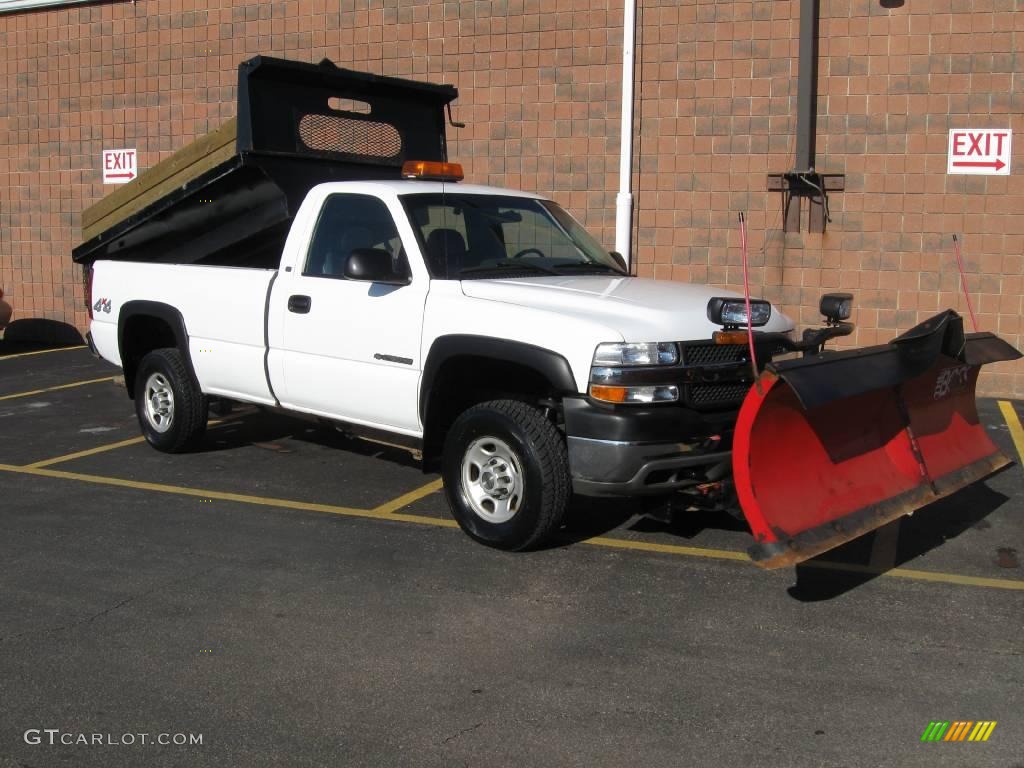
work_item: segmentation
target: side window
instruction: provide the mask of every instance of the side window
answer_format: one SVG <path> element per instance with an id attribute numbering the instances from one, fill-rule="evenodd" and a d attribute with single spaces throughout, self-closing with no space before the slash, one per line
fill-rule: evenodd
<path id="1" fill-rule="evenodd" d="M 387 207 L 380 199 L 366 195 L 338 194 L 331 196 L 326 200 L 317 223 L 303 270 L 303 276 L 344 278 L 345 264 L 354 249 L 368 248 L 386 250 L 400 270 L 408 273 L 408 267 L 397 228 Z"/>

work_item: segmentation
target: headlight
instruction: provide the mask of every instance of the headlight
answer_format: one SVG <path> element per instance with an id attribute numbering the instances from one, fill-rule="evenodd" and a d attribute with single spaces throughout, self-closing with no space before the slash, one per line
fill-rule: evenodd
<path id="1" fill-rule="evenodd" d="M 669 342 L 649 343 L 602 343 L 597 347 L 593 361 L 594 366 L 607 366 L 616 367 L 639 366 L 672 365 L 677 363 L 679 359 L 677 344 Z"/>
<path id="2" fill-rule="evenodd" d="M 716 325 L 731 326 L 748 326 L 747 318 L 746 303 L 743 298 L 730 298 L 716 297 L 709 300 L 707 308 L 707 315 L 709 320 Z M 756 327 L 765 325 L 771 317 L 771 306 L 769 302 L 762 300 L 750 300 L 750 325 Z"/>

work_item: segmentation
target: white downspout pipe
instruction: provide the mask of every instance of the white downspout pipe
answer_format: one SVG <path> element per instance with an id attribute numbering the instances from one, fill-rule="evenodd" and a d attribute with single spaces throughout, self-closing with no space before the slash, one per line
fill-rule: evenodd
<path id="1" fill-rule="evenodd" d="M 634 92 L 634 77 L 636 0 L 624 0 L 624 14 L 621 125 L 620 154 L 619 189 L 616 199 L 616 217 L 615 250 L 621 253 L 628 267 L 632 268 L 632 226 L 633 196 L 631 191 L 632 177 Z"/>

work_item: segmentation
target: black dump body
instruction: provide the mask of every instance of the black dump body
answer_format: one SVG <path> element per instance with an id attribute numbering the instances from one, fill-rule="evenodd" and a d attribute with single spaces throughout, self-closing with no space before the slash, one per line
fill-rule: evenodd
<path id="1" fill-rule="evenodd" d="M 239 66 L 237 127 L 231 153 L 232 125 L 220 129 L 228 142 L 219 154 L 204 155 L 187 147 L 151 170 L 157 179 L 144 175 L 110 195 L 83 216 L 83 243 L 73 250 L 73 261 L 85 264 L 104 259 L 276 268 L 290 224 L 307 192 L 318 183 L 344 180 L 399 179 L 404 160 L 447 160 L 445 108 L 458 96 L 456 88 L 344 70 L 327 61 L 311 64 L 258 56 Z M 174 164 L 190 164 L 197 174 L 176 185 Z M 109 202 L 118 194 L 122 201 Z"/>

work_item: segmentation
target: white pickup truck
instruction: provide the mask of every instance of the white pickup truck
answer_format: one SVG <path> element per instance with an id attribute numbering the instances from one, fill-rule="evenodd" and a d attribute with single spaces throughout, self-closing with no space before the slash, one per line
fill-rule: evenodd
<path id="1" fill-rule="evenodd" d="M 176 452 L 199 446 L 212 400 L 241 401 L 323 420 L 356 434 L 406 446 L 422 455 L 425 469 L 440 468 L 453 514 L 468 535 L 491 546 L 515 550 L 536 546 L 557 528 L 572 495 L 685 497 L 685 505 L 742 512 L 754 537 L 750 558 L 763 567 L 780 567 L 815 556 L 986 476 L 1009 461 L 986 436 L 975 409 L 974 389 L 980 366 L 1021 356 L 993 334 L 964 332 L 962 318 L 950 310 L 925 321 L 886 345 L 825 353 L 825 341 L 852 333 L 850 294 L 823 296 L 824 326 L 795 336 L 792 322 L 768 303 L 702 286 L 630 278 L 619 255 L 607 252 L 557 203 L 520 191 L 463 185 L 461 167 L 448 162 L 446 135 L 456 88 L 346 71 L 333 66 L 255 57 L 239 68 L 238 116 L 85 210 L 74 260 L 84 266 L 94 351 L 123 368 L 144 435 L 157 450 Z"/>
<path id="2" fill-rule="evenodd" d="M 516 549 L 533 546 L 557 527 L 572 491 L 583 494 L 622 495 L 665 493 L 701 485 L 728 474 L 728 434 L 751 380 L 746 343 L 721 345 L 711 339 L 722 328 L 708 320 L 708 301 L 726 294 L 714 288 L 628 277 L 619 263 L 556 203 L 521 191 L 410 179 L 405 180 L 325 183 L 311 189 L 294 218 L 277 270 L 99 260 L 93 265 L 91 342 L 102 357 L 124 368 L 143 433 L 155 448 L 171 452 L 192 448 L 205 430 L 208 395 L 320 417 L 421 450 L 427 465 L 440 464 L 453 513 L 466 532 L 488 545 Z M 761 326 L 767 343 L 794 327 L 783 314 L 773 309 Z"/>

